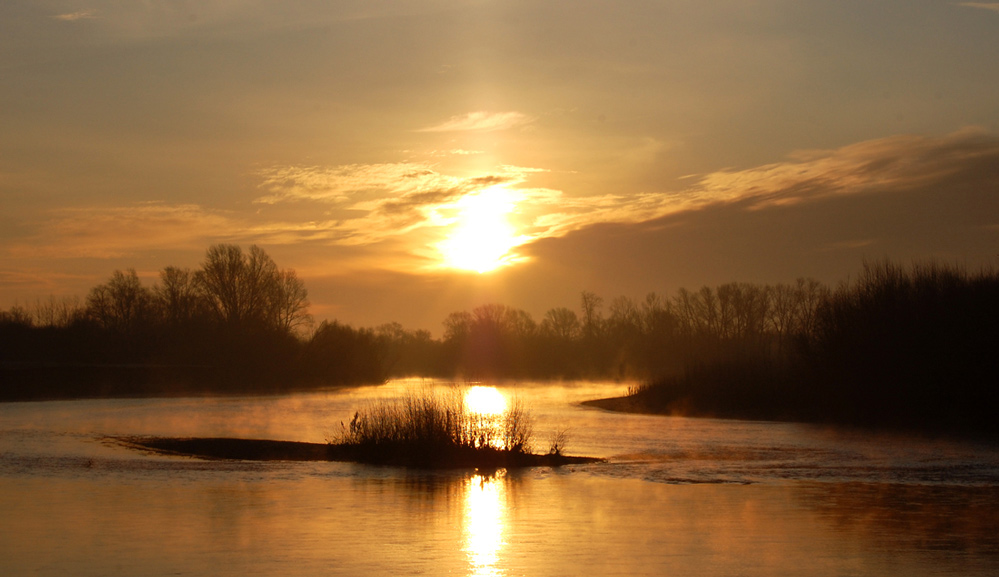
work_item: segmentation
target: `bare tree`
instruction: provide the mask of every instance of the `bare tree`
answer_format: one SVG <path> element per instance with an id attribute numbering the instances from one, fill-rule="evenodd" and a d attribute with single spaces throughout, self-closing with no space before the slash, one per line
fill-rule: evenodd
<path id="1" fill-rule="evenodd" d="M 33 326 L 34 323 L 32 314 L 23 306 L 15 304 L 7 311 L 0 311 L 0 322 L 28 327 Z"/>
<path id="2" fill-rule="evenodd" d="M 653 292 L 647 295 L 640 312 L 643 330 L 646 335 L 655 335 L 659 337 L 676 336 L 681 328 L 681 320 L 676 309 L 676 304 L 667 297 Z"/>
<path id="3" fill-rule="evenodd" d="M 796 312 L 796 293 L 795 288 L 787 284 L 781 283 L 771 287 L 771 301 L 772 305 L 769 310 L 768 321 L 769 328 L 773 331 L 778 338 L 778 346 L 783 350 L 787 338 L 791 336 L 795 328 Z"/>
<path id="4" fill-rule="evenodd" d="M 703 286 L 694 296 L 693 300 L 695 313 L 695 321 L 697 325 L 698 332 L 714 335 L 719 334 L 720 315 L 718 299 L 715 292 L 708 286 Z"/>
<path id="5" fill-rule="evenodd" d="M 37 326 L 68 327 L 75 321 L 85 316 L 86 312 L 85 308 L 81 305 L 78 297 L 72 296 L 57 299 L 53 294 L 46 300 L 36 300 L 31 310 L 32 324 Z"/>
<path id="6" fill-rule="evenodd" d="M 565 340 L 572 340 L 579 336 L 580 332 L 580 322 L 575 312 L 570 309 L 563 307 L 548 310 L 541 324 L 541 330 L 544 334 Z"/>
<path id="7" fill-rule="evenodd" d="M 449 314 L 443 322 L 444 328 L 444 340 L 454 342 L 462 342 L 466 340 L 470 334 L 473 321 L 471 313 L 464 311 L 457 311 Z"/>
<path id="8" fill-rule="evenodd" d="M 307 312 L 308 302 L 306 289 L 294 272 L 280 270 L 264 250 L 254 245 L 245 253 L 236 245 L 220 244 L 209 247 L 202 269 L 195 274 L 194 281 L 199 293 L 216 318 L 225 325 L 236 327 L 258 325 L 291 330 L 308 324 L 312 319 Z"/>
<path id="9" fill-rule="evenodd" d="M 812 336 L 816 334 L 818 321 L 818 311 L 821 305 L 830 298 L 831 292 L 829 288 L 817 280 L 810 278 L 798 278 L 795 286 L 796 294 L 796 303 L 797 317 L 796 330 L 802 334 Z"/>
<path id="10" fill-rule="evenodd" d="M 278 280 L 274 306 L 277 322 L 279 326 L 289 331 L 294 331 L 308 328 L 312 326 L 312 317 L 308 312 L 309 302 L 307 298 L 307 291 L 302 281 L 297 278 L 295 271 L 291 270 L 281 270 L 278 274 Z"/>
<path id="11" fill-rule="evenodd" d="M 691 335 L 695 333 L 697 328 L 697 315 L 695 303 L 695 295 L 685 288 L 681 287 L 677 292 L 673 300 L 675 310 L 676 310 L 682 332 L 687 335 Z"/>
<path id="12" fill-rule="evenodd" d="M 153 292 L 160 306 L 167 321 L 173 324 L 179 324 L 191 321 L 196 317 L 199 311 L 201 300 L 195 280 L 195 274 L 188 269 L 182 269 L 172 266 L 168 266 L 160 272 L 161 283 L 154 287 Z"/>
<path id="13" fill-rule="evenodd" d="M 93 288 L 87 298 L 87 309 L 89 314 L 100 324 L 107 329 L 124 334 L 134 333 L 143 323 L 150 321 L 153 314 L 153 296 L 149 289 L 142 286 L 134 269 L 129 269 L 125 272 L 116 269 L 109 281 Z"/>
<path id="14" fill-rule="evenodd" d="M 582 324 L 582 329 L 585 336 L 592 336 L 599 332 L 602 319 L 600 313 L 600 309 L 603 303 L 603 299 L 594 293 L 587 291 L 581 292 Z"/>

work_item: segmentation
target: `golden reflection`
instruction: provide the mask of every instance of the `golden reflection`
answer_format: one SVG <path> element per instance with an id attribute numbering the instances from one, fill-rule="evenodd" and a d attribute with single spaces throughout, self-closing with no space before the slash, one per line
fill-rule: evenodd
<path id="1" fill-rule="evenodd" d="M 497 449 L 506 449 L 506 438 L 505 434 L 507 405 L 506 398 L 495 387 L 487 386 L 473 386 L 467 390 L 464 396 L 464 404 L 468 414 L 471 433 L 476 445 L 481 447 L 490 446 Z"/>
<path id="2" fill-rule="evenodd" d="M 487 386 L 472 386 L 466 391 L 464 400 L 466 406 L 470 413 L 485 415 L 500 415 L 506 410 L 507 404 L 506 399 L 502 393 L 495 387 Z"/>
<path id="3" fill-rule="evenodd" d="M 467 555 L 470 567 L 470 575 L 477 577 L 495 576 L 502 575 L 504 571 L 499 567 L 500 554 L 504 545 L 504 513 L 506 505 L 506 486 L 504 477 L 501 473 L 491 476 L 474 475 L 466 481 L 464 540 L 464 550 Z"/>

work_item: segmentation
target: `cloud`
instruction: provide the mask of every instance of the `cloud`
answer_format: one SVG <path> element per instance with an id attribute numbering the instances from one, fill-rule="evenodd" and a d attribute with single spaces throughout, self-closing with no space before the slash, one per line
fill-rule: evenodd
<path id="1" fill-rule="evenodd" d="M 443 132 L 476 131 L 486 132 L 510 129 L 517 126 L 533 122 L 533 118 L 519 112 L 494 112 L 478 111 L 452 117 L 440 124 L 420 129 L 417 132 Z"/>
<path id="2" fill-rule="evenodd" d="M 461 180 L 437 173 L 434 167 L 428 164 L 405 163 L 356 164 L 331 167 L 306 167 L 292 166 L 271 168 L 257 173 L 262 177 L 261 188 L 268 190 L 269 194 L 257 198 L 253 202 L 263 204 L 275 204 L 280 202 L 309 200 L 337 204 L 348 203 L 365 194 L 398 196 L 426 190 L 452 187 Z"/>
<path id="3" fill-rule="evenodd" d="M 491 171 L 461 176 L 443 173 L 435 164 L 413 162 L 325 167 L 276 167 L 259 173 L 266 193 L 256 203 L 290 209 L 302 203 L 318 203 L 323 218 L 300 223 L 290 219 L 258 223 L 245 229 L 244 235 L 263 243 L 282 244 L 317 242 L 344 247 L 381 247 L 392 262 L 434 258 L 433 249 L 456 223 L 462 198 L 489 190 L 500 190 L 513 208 L 506 217 L 524 243 L 559 237 L 599 224 L 649 222 L 662 217 L 728 204 L 742 211 L 811 203 L 825 198 L 850 195 L 899 194 L 916 188 L 978 178 L 995 178 L 994 167 L 999 165 L 999 138 L 973 127 L 940 137 L 903 135 L 857 143 L 832 150 L 797 151 L 784 161 L 740 170 L 728 169 L 684 179 L 685 186 L 674 190 L 626 194 L 622 193 L 580 197 L 552 188 L 531 186 L 529 180 L 546 169 L 501 165 Z M 318 207 L 305 205 L 311 216 Z"/>
<path id="4" fill-rule="evenodd" d="M 491 171 L 462 176 L 442 173 L 435 165 L 420 162 L 272 168 L 258 173 L 266 193 L 254 202 L 272 208 L 253 214 L 213 211 L 194 204 L 173 205 L 153 203 L 122 207 L 76 208 L 55 210 L 33 238 L 8 247 L 7 254 L 16 257 L 88 257 L 109 258 L 167 246 L 200 248 L 212 242 L 251 242 L 286 245 L 313 243 L 344 247 L 382 247 L 387 262 L 432 258 L 432 248 L 456 222 L 463 197 L 499 188 L 514 206 L 507 218 L 526 243 L 563 236 L 602 223 L 638 223 L 714 205 L 733 205 L 747 211 L 802 204 L 842 195 L 903 194 L 906 190 L 996 178 L 994 167 L 999 165 L 999 138 L 982 130 L 969 128 L 942 137 L 903 135 L 862 142 L 830 150 L 794 152 L 784 161 L 741 170 L 726 169 L 689 179 L 687 187 L 668 191 L 579 197 L 551 188 L 529 186 L 530 177 L 547 171 L 541 168 L 501 165 Z"/>
<path id="5" fill-rule="evenodd" d="M 960 6 L 974 8 L 984 9 L 999 12 L 999 3 L 995 2 L 984 3 L 982 2 L 964 2 L 957 4 Z"/>
<path id="6" fill-rule="evenodd" d="M 87 0 L 88 8 L 52 15 L 54 19 L 70 22 L 88 19 L 100 19 L 104 40 L 139 41 L 151 38 L 169 38 L 201 33 L 212 34 L 223 28 L 227 35 L 257 37 L 261 34 L 324 28 L 334 24 L 397 18 L 436 11 L 438 2 L 275 2 L 268 0 L 203 0 L 199 1 L 153 0 L 123 2 L 119 0 Z"/>
<path id="7" fill-rule="evenodd" d="M 448 150 L 432 150 L 427 153 L 428 156 L 435 157 L 467 156 L 484 154 L 484 151 L 478 150 L 456 149 L 452 149 Z"/>
<path id="8" fill-rule="evenodd" d="M 65 21 L 73 21 L 96 18 L 96 10 L 82 10 L 77 12 L 60 14 L 53 16 L 54 19 Z"/>
<path id="9" fill-rule="evenodd" d="M 437 247 L 457 222 L 463 197 L 496 192 L 511 204 L 508 220 L 520 242 L 515 255 L 568 267 L 582 266 L 574 286 L 587 286 L 587 266 L 578 251 L 598 254 L 624 267 L 620 254 L 647 250 L 642 271 L 652 266 L 687 267 L 695 280 L 707 252 L 696 252 L 680 264 L 661 265 L 684 258 L 677 246 L 715 247 L 719 243 L 746 266 L 729 274 L 747 274 L 767 264 L 756 254 L 731 239 L 756 239 L 762 236 L 787 244 L 780 256 L 809 274 L 809 257 L 821 252 L 854 267 L 858 251 L 897 255 L 910 244 L 959 254 L 960 240 L 967 237 L 980 244 L 994 241 L 999 225 L 993 193 L 999 185 L 999 136 L 981 130 L 968 129 L 942 136 L 894 136 L 826 150 L 794 152 L 783 161 L 739 170 L 729 169 L 683 179 L 674 190 L 580 196 L 531 182 L 541 174 L 547 182 L 555 176 L 540 168 L 502 165 L 483 172 L 451 173 L 434 164 L 415 162 L 272 168 L 258 173 L 265 193 L 249 211 L 215 210 L 198 205 L 155 202 L 124 206 L 61 208 L 18 224 L 19 234 L 0 246 L 0 284 L 22 291 L 51 292 L 60 283 L 46 281 L 34 270 L 47 260 L 69 266 L 69 259 L 135 259 L 137 255 L 167 251 L 195 255 L 217 241 L 261 245 L 299 256 L 295 268 L 314 276 L 378 270 L 425 275 L 441 262 Z M 936 221 L 951 223 L 931 238 L 923 233 Z"/>
<path id="10" fill-rule="evenodd" d="M 694 186 L 682 193 L 690 205 L 717 202 L 747 201 L 752 208 L 799 203 L 836 195 L 899 191 L 942 181 L 959 173 L 979 173 L 993 169 L 999 162 L 999 139 L 980 129 L 969 128 L 941 137 L 902 135 L 857 143 L 833 150 L 817 151 L 800 151 L 791 155 L 788 161 L 737 171 L 725 170 L 703 176 Z"/>
<path id="11" fill-rule="evenodd" d="M 332 217 L 325 223 L 329 228 L 326 237 L 341 244 L 362 244 L 379 242 L 387 238 L 406 234 L 423 227 L 439 227 L 447 224 L 448 219 L 443 213 L 464 196 L 490 187 L 515 185 L 523 181 L 530 170 L 519 167 L 500 167 L 496 172 L 466 177 L 451 176 L 438 172 L 435 166 L 423 163 L 408 162 L 385 164 L 359 164 L 331 167 L 276 167 L 259 173 L 263 178 L 261 186 L 269 192 L 253 202 L 272 205 L 308 201 L 323 203 L 328 207 L 326 213 Z"/>
<path id="12" fill-rule="evenodd" d="M 860 195 L 902 195 L 909 191 L 930 187 L 949 188 L 960 186 L 994 186 L 999 178 L 994 169 L 999 165 L 999 138 L 980 129 L 968 128 L 941 137 L 901 135 L 857 143 L 832 150 L 797 151 L 785 161 L 741 170 L 727 169 L 699 176 L 688 186 L 679 190 L 633 194 L 612 194 L 590 197 L 573 197 L 556 190 L 538 189 L 521 190 L 522 211 L 530 216 L 521 223 L 534 240 L 563 237 L 575 231 L 600 224 L 649 222 L 664 217 L 716 206 L 732 205 L 740 210 L 758 211 L 773 207 L 813 203 L 826 198 Z"/>
<path id="13" fill-rule="evenodd" d="M 32 258 L 115 258 L 146 250 L 187 248 L 202 248 L 213 240 L 238 234 L 243 225 L 224 213 L 209 211 L 194 204 L 172 205 L 157 203 L 146 203 L 138 205 L 121 207 L 68 208 L 51 211 L 49 219 L 39 224 L 37 233 L 24 241 L 10 245 L 5 252 L 8 257 L 19 259 Z"/>
<path id="14" fill-rule="evenodd" d="M 529 243 L 542 238 L 559 237 L 588 226 L 603 223 L 635 223 L 714 204 L 739 202 L 751 210 L 814 201 L 828 196 L 902 190 L 941 180 L 955 173 L 986 169 L 999 161 L 999 145 L 995 137 L 977 129 L 967 129 L 942 137 L 903 135 L 862 142 L 832 150 L 794 152 L 786 161 L 740 170 L 723 170 L 703 175 L 683 189 L 665 191 L 580 197 L 555 189 L 526 186 L 529 178 L 544 169 L 502 165 L 489 172 L 462 177 L 440 173 L 435 165 L 414 162 L 326 167 L 279 167 L 260 172 L 267 194 L 257 199 L 256 203 L 273 204 L 309 201 L 325 203 L 329 218 L 304 228 L 287 222 L 280 234 L 286 243 L 298 239 L 325 239 L 336 244 L 355 245 L 373 244 L 408 235 L 439 236 L 454 222 L 459 199 L 493 187 L 502 188 L 515 207 L 508 218 Z"/>

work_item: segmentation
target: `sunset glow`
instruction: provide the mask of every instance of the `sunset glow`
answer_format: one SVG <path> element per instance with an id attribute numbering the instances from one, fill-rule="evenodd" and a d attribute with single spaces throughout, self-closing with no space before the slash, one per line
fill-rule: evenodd
<path id="1" fill-rule="evenodd" d="M 723 281 L 790 281 L 805 275 L 833 285 L 847 278 L 864 259 L 959 261 L 971 268 L 994 264 L 999 196 L 977 192 L 996 190 L 999 136 L 995 97 L 999 90 L 996 2 L 797 3 L 791 12 L 780 2 L 594 4 L 510 2 L 168 2 L 52 2 L 0 1 L 1 68 L 0 147 L 0 309 L 39 307 L 41 302 L 85 301 L 90 290 L 118 270 L 135 269 L 142 285 L 152 289 L 164 267 L 195 270 L 212 244 L 257 245 L 305 282 L 314 319 L 371 327 L 393 322 L 437 335 L 447 314 L 496 301 L 528 311 L 538 320 L 551 307 L 573 307 L 580 292 L 635 298 Z"/>
<path id="2" fill-rule="evenodd" d="M 438 245 L 445 267 L 483 273 L 508 265 L 516 259 L 510 250 L 522 242 L 509 222 L 508 215 L 514 207 L 508 193 L 501 189 L 488 189 L 481 192 L 463 197 L 457 204 L 458 213 L 454 227 L 446 239 Z"/>
<path id="3" fill-rule="evenodd" d="M 0 511 L 0 576 L 88 573 L 110 577 L 155 574 L 271 575 L 628 576 L 842 575 L 999 577 L 999 356 L 999 218 L 999 0 L 753 0 L 608 2 L 481 0 L 0 0 Z"/>

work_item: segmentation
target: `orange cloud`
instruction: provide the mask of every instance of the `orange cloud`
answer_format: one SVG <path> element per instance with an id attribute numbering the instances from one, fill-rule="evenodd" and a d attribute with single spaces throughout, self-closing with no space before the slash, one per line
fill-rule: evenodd
<path id="1" fill-rule="evenodd" d="M 462 198 L 491 189 L 502 189 L 512 208 L 507 219 L 525 245 L 544 238 L 557 238 L 599 223 L 638 223 L 715 204 L 740 203 L 749 210 L 804 203 L 836 195 L 898 194 L 918 187 L 988 177 L 999 163 L 999 138 L 980 129 L 967 129 L 939 137 L 903 135 L 862 142 L 831 150 L 795 152 L 786 161 L 740 170 L 723 170 L 687 180 L 691 184 L 680 190 L 578 197 L 557 189 L 528 186 L 530 177 L 544 169 L 503 165 L 473 176 L 446 175 L 431 164 L 412 162 L 326 167 L 276 167 L 260 173 L 266 194 L 254 202 L 266 206 L 256 214 L 214 210 L 191 204 L 175 205 L 152 203 L 120 207 L 86 207 L 55 210 L 35 225 L 36 233 L 8 245 L 0 254 L 13 259 L 86 257 L 113 258 L 161 248 L 200 250 L 214 242 L 249 242 L 267 245 L 307 245 L 338 247 L 336 254 L 350 252 L 370 263 L 407 270 L 419 268 L 438 256 L 432 250 L 456 223 Z"/>
<path id="2" fill-rule="evenodd" d="M 461 198 L 495 187 L 501 188 L 514 207 L 508 219 L 524 243 L 561 236 L 598 223 L 637 223 L 714 204 L 741 202 L 751 209 L 796 204 L 836 195 L 901 191 L 999 164 L 999 139 L 979 129 L 966 129 L 941 137 L 902 135 L 858 143 L 831 150 L 795 152 L 785 161 L 742 170 L 723 170 L 685 180 L 694 182 L 680 190 L 578 197 L 555 189 L 526 186 L 530 176 L 545 169 L 501 165 L 491 172 L 469 177 L 443 174 L 434 165 L 414 162 L 330 167 L 279 167 L 261 173 L 269 194 L 255 200 L 259 203 L 272 204 L 311 201 L 326 203 L 329 219 L 301 224 L 291 222 L 260 224 L 252 229 L 253 237 L 283 244 L 319 240 L 342 246 L 384 245 L 391 238 L 393 249 L 427 257 L 426 246 L 435 244 L 455 222 Z"/>
<path id="3" fill-rule="evenodd" d="M 54 19 L 65 21 L 73 21 L 96 18 L 96 11 L 92 10 L 82 10 L 71 13 L 66 13 L 53 16 Z"/>
<path id="4" fill-rule="evenodd" d="M 223 213 L 208 211 L 197 205 L 169 205 L 157 203 L 149 203 L 134 206 L 116 207 L 69 208 L 52 211 L 51 218 L 39 224 L 38 233 L 22 242 L 12 244 L 4 251 L 9 258 L 113 258 L 131 254 L 137 251 L 162 248 L 201 248 L 214 239 L 233 234 L 242 229 L 240 223 Z"/>
<path id="5" fill-rule="evenodd" d="M 725 170 L 706 175 L 694 186 L 683 193 L 693 204 L 749 200 L 754 208 L 803 202 L 833 195 L 854 194 L 876 191 L 902 190 L 941 181 L 954 174 L 980 171 L 999 162 L 999 140 L 981 129 L 969 128 L 941 137 L 902 135 L 857 143 L 833 150 L 796 152 L 788 161 L 737 171 Z"/>

